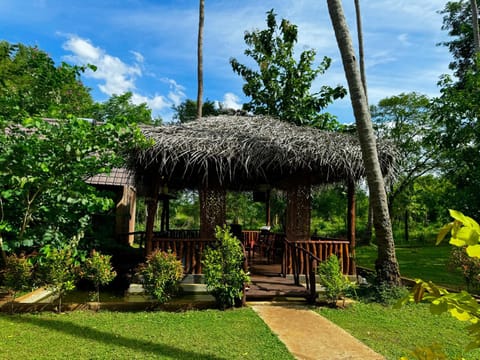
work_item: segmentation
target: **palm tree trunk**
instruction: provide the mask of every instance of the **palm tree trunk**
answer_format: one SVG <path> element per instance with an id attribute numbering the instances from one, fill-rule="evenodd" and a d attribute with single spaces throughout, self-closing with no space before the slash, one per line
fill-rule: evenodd
<path id="1" fill-rule="evenodd" d="M 361 14 L 360 4 L 360 0 L 354 0 L 355 6 L 356 18 L 357 28 L 357 32 L 359 51 L 359 59 L 360 71 L 362 83 L 364 90 L 366 99 L 368 105 L 368 99 L 367 86 L 365 66 L 364 55 L 363 34 Z"/>
<path id="2" fill-rule="evenodd" d="M 367 84 L 365 67 L 364 54 L 363 32 L 360 3 L 360 0 L 354 0 L 356 17 L 357 29 L 358 44 L 359 50 L 359 57 L 360 73 L 363 87 L 367 103 L 368 105 L 368 99 Z M 366 227 L 365 236 L 364 240 L 367 245 L 371 243 L 373 223 L 373 215 L 372 208 L 370 204 L 370 199 L 369 197 L 368 219 Z"/>
<path id="3" fill-rule="evenodd" d="M 197 53 L 198 59 L 197 57 L 198 62 L 197 71 L 198 80 L 197 103 L 197 117 L 199 120 L 202 116 L 203 96 L 203 43 L 204 21 L 204 0 L 199 0 L 199 19 L 198 36 Z"/>
<path id="4" fill-rule="evenodd" d="M 399 267 L 396 257 L 392 229 L 388 209 L 387 199 L 384 182 L 379 163 L 374 133 L 367 102 L 356 60 L 351 38 L 344 14 L 341 0 L 327 0 L 328 8 L 341 55 L 348 84 L 352 105 L 354 112 L 362 155 L 366 172 L 374 216 L 374 220 L 378 249 L 378 257 L 376 263 L 377 278 L 383 283 L 393 286 L 400 285 L 401 281 Z"/>
<path id="5" fill-rule="evenodd" d="M 479 27 L 478 18 L 478 9 L 476 0 L 470 0 L 472 13 L 472 26 L 474 38 L 474 43 L 475 53 L 479 54 L 480 50 Z"/>

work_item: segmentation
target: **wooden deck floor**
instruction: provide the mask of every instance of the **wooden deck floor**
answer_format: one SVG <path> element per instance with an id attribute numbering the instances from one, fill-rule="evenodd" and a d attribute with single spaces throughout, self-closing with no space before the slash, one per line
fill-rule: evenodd
<path id="1" fill-rule="evenodd" d="M 293 279 L 290 277 L 284 278 L 281 274 L 281 268 L 280 264 L 268 264 L 266 259 L 256 256 L 251 262 L 249 267 L 251 282 L 249 289 L 246 293 L 247 301 L 264 301 L 279 300 L 287 298 L 297 298 L 304 299 L 307 294 L 306 287 L 294 285 Z"/>

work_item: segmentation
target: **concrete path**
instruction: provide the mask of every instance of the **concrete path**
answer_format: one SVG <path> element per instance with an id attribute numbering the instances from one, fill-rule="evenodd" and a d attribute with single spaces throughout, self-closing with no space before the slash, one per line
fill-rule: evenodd
<path id="1" fill-rule="evenodd" d="M 384 357 L 374 351 L 342 329 L 325 318 L 301 305 L 278 304 L 272 303 L 251 305 L 254 310 L 287 347 L 290 352 L 298 359 L 310 360 L 317 359 L 328 360 L 332 359 L 353 360 L 375 360 L 384 359 Z"/>

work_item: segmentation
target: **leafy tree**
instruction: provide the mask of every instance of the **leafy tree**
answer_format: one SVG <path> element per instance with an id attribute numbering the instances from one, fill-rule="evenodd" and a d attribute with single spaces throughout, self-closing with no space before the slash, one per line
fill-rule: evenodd
<path id="1" fill-rule="evenodd" d="M 351 101 L 354 112 L 362 155 L 365 166 L 367 180 L 369 188 L 378 247 L 378 257 L 376 261 L 376 270 L 378 279 L 382 282 L 392 286 L 400 285 L 401 280 L 398 262 L 396 258 L 392 229 L 388 211 L 388 205 L 383 176 L 380 167 L 373 128 L 366 98 L 358 66 L 355 60 L 355 55 L 349 30 L 345 18 L 342 4 L 340 0 L 328 0 L 327 3 L 331 19 L 340 51 L 350 92 Z"/>
<path id="2" fill-rule="evenodd" d="M 439 44 L 447 47 L 452 54 L 454 59 L 449 65 L 449 68 L 454 71 L 454 74 L 459 80 L 460 85 L 467 71 L 472 68 L 475 62 L 475 46 L 472 15 L 472 8 L 469 0 L 460 0 L 458 1 L 448 1 L 440 14 L 444 15 L 442 30 L 446 30 L 452 39 Z M 477 4 L 480 2 L 477 0 Z"/>
<path id="3" fill-rule="evenodd" d="M 89 117 L 93 102 L 89 90 L 80 82 L 80 74 L 88 67 L 95 70 L 95 66 L 73 66 L 63 63 L 57 67 L 48 54 L 36 47 L 31 47 L 21 44 L 11 44 L 5 41 L 0 41 L 0 117 L 9 120 L 20 120 L 28 116 L 64 117 L 70 114 L 81 117 Z"/>
<path id="4" fill-rule="evenodd" d="M 415 179 L 433 170 L 438 165 L 438 150 L 432 142 L 428 141 L 435 124 L 430 114 L 430 101 L 427 96 L 416 93 L 403 94 L 386 98 L 379 101 L 378 105 L 370 108 L 372 120 L 375 124 L 378 136 L 391 140 L 398 150 L 397 165 L 398 176 L 396 181 L 390 185 L 389 194 L 389 204 L 390 216 L 395 216 L 392 212 L 395 207 L 395 202 L 398 196 L 407 190 Z"/>
<path id="5" fill-rule="evenodd" d="M 258 64 L 258 70 L 251 69 L 234 58 L 230 59 L 233 71 L 241 76 L 245 81 L 243 88 L 244 94 L 252 99 L 244 105 L 244 109 L 255 114 L 270 115 L 300 125 L 309 125 L 325 129 L 335 129 L 340 125 L 332 115 L 320 112 L 334 100 L 345 96 L 346 91 L 341 85 L 334 88 L 327 86 L 323 86 L 315 93 L 311 92 L 312 85 L 317 76 L 324 73 L 330 67 L 331 59 L 324 57 L 320 65 L 316 68 L 312 68 L 316 53 L 312 50 L 306 50 L 301 53 L 298 62 L 294 56 L 294 47 L 297 41 L 298 27 L 284 18 L 278 25 L 273 9 L 267 12 L 267 29 L 254 31 L 245 33 L 244 39 L 248 49 L 243 52 Z"/>
<path id="6" fill-rule="evenodd" d="M 197 102 L 191 99 L 187 99 L 178 106 L 173 106 L 172 108 L 175 112 L 173 116 L 173 119 L 183 123 L 191 121 L 197 119 Z M 219 114 L 219 111 L 216 107 L 215 102 L 207 100 L 202 104 L 202 116 L 206 117 L 209 116 L 215 116 Z"/>
<path id="7" fill-rule="evenodd" d="M 133 104 L 132 101 L 133 94 L 131 92 L 127 92 L 121 95 L 113 95 L 105 103 L 96 103 L 92 112 L 92 117 L 96 120 L 104 122 L 125 123 L 131 124 L 135 123 L 152 124 L 161 124 L 161 118 L 153 119 L 152 116 L 152 110 L 148 108 L 147 104 L 143 103 L 138 105 Z"/>
<path id="8" fill-rule="evenodd" d="M 480 73 L 476 68 L 465 72 L 462 87 L 457 86 L 447 75 L 441 81 L 441 95 L 433 101 L 432 110 L 435 121 L 435 131 L 431 138 L 439 147 L 442 162 L 441 166 L 443 171 L 449 179 L 457 188 L 455 195 L 452 199 L 452 203 L 458 208 L 475 216 L 480 216 L 480 195 L 477 191 L 480 185 L 480 159 L 478 155 L 480 148 L 480 91 Z"/>
<path id="9" fill-rule="evenodd" d="M 130 147 L 143 145 L 144 138 L 136 127 L 109 123 L 99 126 L 95 126 L 84 120 L 74 118 L 52 122 L 41 119 L 27 118 L 21 126 L 10 122 L 0 122 L 0 143 L 0 212 L 3 216 L 0 229 L 5 245 L 11 249 L 23 246 L 42 245 L 46 243 L 62 243 L 64 238 L 70 238 L 88 227 L 91 214 L 107 210 L 113 206 L 112 200 L 85 182 L 87 178 L 96 174 L 107 172 L 113 167 L 122 165 L 124 161 L 123 155 Z"/>

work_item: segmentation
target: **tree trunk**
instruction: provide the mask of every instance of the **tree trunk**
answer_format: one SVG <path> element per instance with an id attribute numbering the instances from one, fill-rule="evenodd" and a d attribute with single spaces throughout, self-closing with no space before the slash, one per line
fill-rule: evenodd
<path id="1" fill-rule="evenodd" d="M 360 0 L 354 0 L 355 6 L 357 28 L 357 32 L 359 52 L 359 58 L 360 72 L 363 88 L 365 93 L 365 97 L 368 105 L 368 99 L 367 84 L 365 66 L 364 55 L 363 32 L 362 22 L 361 15 Z M 368 246 L 371 242 L 373 222 L 373 217 L 372 208 L 370 204 L 370 196 L 369 198 L 368 220 L 367 222 L 365 234 L 365 242 Z"/>
<path id="2" fill-rule="evenodd" d="M 475 53 L 479 53 L 480 51 L 479 27 L 478 18 L 478 9 L 476 0 L 470 0 L 472 13 L 472 26 L 474 38 L 474 43 Z"/>
<path id="3" fill-rule="evenodd" d="M 200 119 L 202 117 L 203 95 L 203 43 L 204 21 L 204 0 L 199 0 L 199 20 L 198 35 L 197 54 L 198 58 L 197 59 L 198 63 L 197 68 L 198 83 L 197 100 L 197 119 Z"/>
<path id="4" fill-rule="evenodd" d="M 352 105 L 354 112 L 362 155 L 366 172 L 374 216 L 374 226 L 376 234 L 378 249 L 378 257 L 376 263 L 377 278 L 383 283 L 393 286 L 401 284 L 399 267 L 396 257 L 391 223 L 388 211 L 387 199 L 384 182 L 379 163 L 374 133 L 367 102 L 356 60 L 351 38 L 344 14 L 341 0 L 327 0 L 330 16 L 341 55 L 348 84 Z"/>
<path id="5" fill-rule="evenodd" d="M 359 59 L 360 71 L 362 83 L 364 90 L 367 103 L 368 105 L 368 98 L 367 87 L 364 55 L 363 36 L 362 21 L 361 17 L 360 0 L 354 0 L 355 6 L 356 18 L 357 28 L 357 32 L 359 51 Z"/>

